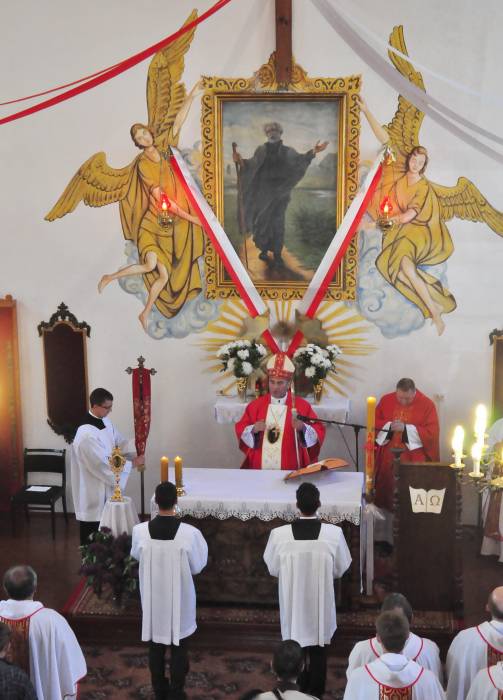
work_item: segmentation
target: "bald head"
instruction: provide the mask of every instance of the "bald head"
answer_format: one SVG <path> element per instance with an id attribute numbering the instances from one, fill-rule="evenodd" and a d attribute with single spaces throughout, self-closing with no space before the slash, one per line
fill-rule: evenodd
<path id="1" fill-rule="evenodd" d="M 491 615 L 493 619 L 503 621 L 503 585 L 494 589 L 490 595 L 488 601 L 487 608 Z"/>
<path id="2" fill-rule="evenodd" d="M 27 565 L 18 565 L 8 569 L 4 576 L 3 583 L 4 588 L 10 599 L 17 600 L 26 600 L 32 598 L 36 589 L 37 581 L 37 576 L 33 568 Z"/>

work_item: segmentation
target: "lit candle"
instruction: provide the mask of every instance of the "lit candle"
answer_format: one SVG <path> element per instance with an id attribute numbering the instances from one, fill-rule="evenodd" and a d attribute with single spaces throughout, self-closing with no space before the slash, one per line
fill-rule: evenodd
<path id="1" fill-rule="evenodd" d="M 174 460 L 175 470 L 175 480 L 177 488 L 182 486 L 182 459 L 180 456 L 176 456 Z"/>
<path id="2" fill-rule="evenodd" d="M 375 454 L 374 450 L 375 434 L 375 420 L 376 398 L 370 395 L 367 399 L 367 429 L 366 452 L 366 492 L 368 496 L 373 489 L 374 473 L 374 462 Z"/>
<path id="3" fill-rule="evenodd" d="M 461 467 L 462 465 L 463 446 L 464 438 L 464 430 L 462 426 L 458 425 L 455 428 L 453 437 L 451 445 L 453 450 L 455 463 L 455 467 Z"/>
<path id="4" fill-rule="evenodd" d="M 168 471 L 169 461 L 168 457 L 164 456 L 163 456 L 160 461 L 161 477 L 161 482 L 169 481 L 168 480 Z"/>
<path id="5" fill-rule="evenodd" d="M 480 462 L 482 454 L 482 445 L 477 442 L 473 444 L 471 450 L 471 454 L 473 461 L 473 469 L 472 476 L 480 476 L 481 472 L 480 471 Z"/>
<path id="6" fill-rule="evenodd" d="M 476 408 L 476 414 L 475 425 L 474 429 L 476 441 L 482 446 L 484 444 L 486 428 L 487 428 L 487 409 L 483 404 L 479 404 Z"/>

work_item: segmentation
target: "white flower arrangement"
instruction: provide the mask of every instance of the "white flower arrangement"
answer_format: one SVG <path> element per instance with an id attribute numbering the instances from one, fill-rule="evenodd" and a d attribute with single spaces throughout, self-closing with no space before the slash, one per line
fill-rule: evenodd
<path id="1" fill-rule="evenodd" d="M 298 349 L 294 354 L 293 359 L 299 372 L 309 379 L 314 383 L 326 378 L 329 371 L 336 372 L 336 360 L 342 353 L 341 349 L 336 345 L 330 345 L 325 348 L 310 343 L 305 346 Z"/>
<path id="2" fill-rule="evenodd" d="M 223 345 L 217 352 L 217 356 L 222 362 L 222 371 L 230 370 L 237 378 L 245 378 L 252 374 L 253 371 L 259 367 L 262 361 L 267 354 L 265 346 L 253 340 L 237 340 Z"/>

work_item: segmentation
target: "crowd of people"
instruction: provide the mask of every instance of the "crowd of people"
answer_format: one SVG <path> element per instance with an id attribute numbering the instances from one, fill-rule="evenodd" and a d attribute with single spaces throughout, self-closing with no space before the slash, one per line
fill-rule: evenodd
<path id="1" fill-rule="evenodd" d="M 268 570 L 278 581 L 282 641 L 274 652 L 271 669 L 277 680 L 271 690 L 249 689 L 240 700 L 298 700 L 323 697 L 326 690 L 327 652 L 336 628 L 336 607 L 333 581 L 347 570 L 352 560 L 341 528 L 320 521 L 316 514 L 321 504 L 317 486 L 304 481 L 295 493 L 299 518 L 291 524 L 272 529 L 263 557 Z M 486 608 L 491 620 L 458 633 L 449 648 L 444 673 L 437 644 L 412 632 L 413 612 L 408 600 L 398 592 L 387 595 L 376 621 L 376 637 L 356 643 L 349 657 L 344 700 L 369 700 L 396 697 L 417 700 L 499 700 L 503 691 L 503 586 L 492 591 Z M 185 700 L 185 684 L 189 668 L 189 639 L 196 629 L 196 594 L 193 579 L 207 564 L 208 548 L 201 531 L 178 518 L 176 486 L 164 481 L 156 487 L 155 498 L 160 512 L 156 517 L 133 528 L 131 555 L 139 560 L 139 577 L 142 611 L 142 640 L 149 645 L 148 660 L 155 700 Z M 77 696 L 79 682 L 87 673 L 86 663 L 78 642 L 66 619 L 36 600 L 37 575 L 29 565 L 18 565 L 7 570 L 2 581 L 7 600 L 0 601 L 0 699 L 5 700 L 60 700 Z M 170 650 L 170 673 L 166 675 L 166 652 Z"/>

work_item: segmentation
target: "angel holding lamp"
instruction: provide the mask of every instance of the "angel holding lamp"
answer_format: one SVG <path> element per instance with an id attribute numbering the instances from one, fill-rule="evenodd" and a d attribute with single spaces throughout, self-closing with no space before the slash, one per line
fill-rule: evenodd
<path id="1" fill-rule="evenodd" d="M 195 31 L 194 27 L 154 56 L 149 67 L 147 85 L 148 125 L 134 124 L 129 131 L 134 142 L 141 152 L 130 165 L 120 169 L 110 167 L 103 152 L 95 154 L 81 166 L 55 205 L 45 218 L 51 221 L 73 211 L 82 199 L 88 206 L 99 207 L 118 201 L 124 238 L 134 242 L 138 250 L 139 262 L 102 277 L 97 288 L 100 292 L 113 280 L 132 275 L 142 274 L 148 295 L 145 307 L 138 317 L 145 331 L 153 304 L 167 319 L 176 316 L 186 302 L 198 295 L 203 288 L 198 260 L 204 253 L 204 239 L 198 218 L 193 215 L 187 196 L 171 169 L 166 154 L 170 145 L 177 145 L 181 127 L 199 87 L 198 82 L 188 95 L 181 80 L 184 64 L 184 55 L 190 46 Z M 161 201 L 173 219 L 170 226 L 164 228 L 159 219 Z M 187 19 L 186 24 L 198 17 L 195 10 Z"/>
<path id="2" fill-rule="evenodd" d="M 462 176 L 454 187 L 447 187 L 430 182 L 424 175 L 428 162 L 428 151 L 419 144 L 419 131 L 424 114 L 400 94 L 397 111 L 389 125 L 381 126 L 360 96 L 357 100 L 376 138 L 383 144 L 388 144 L 395 153 L 396 163 L 383 169 L 382 184 L 369 204 L 368 213 L 376 221 L 379 216 L 380 193 L 385 193 L 392 204 L 391 227 L 383 231 L 382 249 L 376 259 L 376 267 L 387 281 L 419 308 L 425 318 L 430 318 L 440 336 L 446 326 L 442 316 L 456 309 L 455 298 L 439 279 L 423 268 L 445 262 L 452 254 L 454 246 L 445 222 L 455 217 L 488 224 L 498 235 L 503 235 L 503 214 L 493 208 L 474 184 Z M 405 59 L 389 51 L 390 58 L 397 70 L 417 86 L 424 90 L 423 76 Z M 390 37 L 390 44 L 403 54 L 407 54 L 402 27 L 395 27 Z"/>

